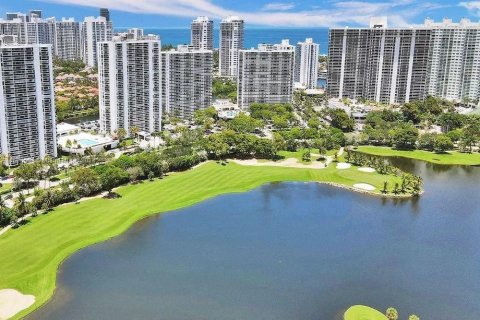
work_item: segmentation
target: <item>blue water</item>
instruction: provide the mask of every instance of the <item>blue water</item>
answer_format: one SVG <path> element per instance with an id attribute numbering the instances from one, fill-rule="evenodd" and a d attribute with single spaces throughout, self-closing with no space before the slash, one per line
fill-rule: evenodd
<path id="1" fill-rule="evenodd" d="M 93 140 L 87 139 L 81 139 L 77 142 L 83 147 L 88 147 L 98 144 L 98 142 Z"/>
<path id="2" fill-rule="evenodd" d="M 56 292 L 50 302 L 27 318 L 34 320 L 75 320 L 98 319 L 107 320 L 142 319 L 182 320 L 341 320 L 344 310 L 354 304 L 366 304 L 383 311 L 390 305 L 398 308 L 401 320 L 406 320 L 411 313 L 416 313 L 424 320 L 480 320 L 480 200 L 478 187 L 480 168 L 439 166 L 408 160 L 398 160 L 398 166 L 421 175 L 425 180 L 426 193 L 416 200 L 383 199 L 315 183 L 282 183 L 270 184 L 246 193 L 224 195 L 193 206 L 140 221 L 122 235 L 111 240 L 82 250 L 66 260 L 59 270 Z"/>
<path id="3" fill-rule="evenodd" d="M 245 28 L 245 48 L 257 47 L 258 43 L 278 43 L 283 39 L 289 39 L 292 44 L 303 41 L 307 38 L 312 38 L 315 42 L 320 44 L 320 50 L 321 54 L 327 54 L 328 48 L 328 28 L 267 28 L 263 29 L 249 28 Z M 190 43 L 190 28 L 147 28 L 143 31 L 148 34 L 156 34 L 160 36 L 163 45 L 170 44 L 174 45 Z M 214 45 L 217 49 L 219 45 L 219 29 L 214 29 Z M 126 31 L 123 29 L 118 29 L 118 31 Z"/>

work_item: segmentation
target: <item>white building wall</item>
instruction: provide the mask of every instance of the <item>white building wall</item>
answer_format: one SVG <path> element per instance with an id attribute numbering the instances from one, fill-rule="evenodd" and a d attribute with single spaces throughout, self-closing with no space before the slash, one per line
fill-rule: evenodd
<path id="1" fill-rule="evenodd" d="M 62 19 L 62 21 L 56 22 L 55 43 L 56 43 L 55 50 L 55 54 L 59 59 L 72 61 L 77 60 L 81 60 L 81 35 L 80 30 L 81 30 L 79 22 L 75 22 L 73 18 L 68 19 Z"/>
<path id="2" fill-rule="evenodd" d="M 259 45 L 259 49 L 240 50 L 239 55 L 239 69 L 237 82 L 238 92 L 238 105 L 241 109 L 246 110 L 254 103 L 291 103 L 294 89 L 294 80 L 295 52 L 293 46 L 288 46 L 284 44 L 280 45 Z"/>
<path id="3" fill-rule="evenodd" d="M 162 52 L 163 70 L 163 86 L 164 90 L 163 103 L 163 108 L 169 115 L 183 119 L 191 119 L 195 111 L 207 108 L 212 105 L 213 56 L 213 52 L 209 50 L 197 50 L 188 46 L 179 46 L 178 50 Z"/>
<path id="4" fill-rule="evenodd" d="M 239 57 L 239 50 L 243 49 L 244 45 L 244 22 L 240 17 L 232 16 L 222 20 L 220 27 L 220 47 L 219 55 L 220 75 L 227 77 L 237 77 Z"/>
<path id="5" fill-rule="evenodd" d="M 122 127 L 129 135 L 132 127 L 137 127 L 141 131 L 152 133 L 161 130 L 162 109 L 161 104 L 161 59 L 160 55 L 161 47 L 159 40 L 129 40 L 127 41 L 112 41 L 99 43 L 98 48 L 99 63 L 98 68 L 99 72 L 100 110 L 100 128 L 102 132 L 114 134 Z"/>
<path id="6" fill-rule="evenodd" d="M 55 111 L 52 60 L 52 50 L 50 45 L 10 45 L 0 47 L 0 137 L 1 153 L 9 157 L 11 164 L 15 164 L 36 159 L 42 159 L 48 155 L 52 157 L 57 157 Z"/>
<path id="7" fill-rule="evenodd" d="M 82 36 L 82 57 L 85 64 L 90 67 L 95 67 L 97 64 L 97 43 L 112 40 L 112 22 L 107 20 L 103 17 L 86 17 L 83 23 L 81 28 Z"/>
<path id="8" fill-rule="evenodd" d="M 299 83 L 308 89 L 312 89 L 316 88 L 318 77 L 318 68 L 319 44 L 313 43 L 313 39 L 306 39 L 306 42 L 299 42 L 296 47 L 295 58 L 295 82 Z"/>

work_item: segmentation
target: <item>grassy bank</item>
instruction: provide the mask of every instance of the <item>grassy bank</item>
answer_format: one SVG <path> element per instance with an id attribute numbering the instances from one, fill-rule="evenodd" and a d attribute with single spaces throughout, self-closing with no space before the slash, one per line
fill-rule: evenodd
<path id="1" fill-rule="evenodd" d="M 11 190 L 12 185 L 9 183 L 2 183 L 2 186 L 0 188 L 0 194 L 2 194 L 6 193 Z"/>
<path id="2" fill-rule="evenodd" d="M 64 205 L 45 215 L 38 216 L 26 225 L 0 236 L 0 288 L 14 288 L 25 294 L 34 294 L 37 300 L 32 307 L 16 316 L 20 318 L 46 302 L 51 296 L 55 288 L 56 271 L 60 263 L 75 251 L 87 246 L 110 238 L 123 232 L 139 219 L 161 212 L 169 211 L 189 206 L 221 194 L 248 191 L 266 183 L 280 181 L 313 181 L 334 183 L 349 187 L 358 182 L 370 183 L 380 190 L 385 180 L 389 181 L 391 185 L 401 178 L 358 171 L 356 167 L 344 170 L 337 170 L 334 165 L 321 170 L 275 167 L 265 167 L 243 166 L 233 163 L 223 166 L 213 162 L 209 162 L 193 170 L 172 174 L 164 179 L 121 187 L 117 191 L 121 197 L 110 200 L 97 198 L 76 204 Z"/>
<path id="3" fill-rule="evenodd" d="M 404 151 L 406 150 L 397 150 L 387 147 L 365 146 L 358 147 L 358 151 L 369 154 L 383 156 L 396 156 L 425 161 L 437 164 L 454 165 L 480 165 L 480 153 L 461 153 L 456 151 L 440 154 L 432 152 L 420 150 Z"/>
<path id="4" fill-rule="evenodd" d="M 360 305 L 356 305 L 351 307 L 345 312 L 344 316 L 344 320 L 388 320 L 386 316 L 380 312 L 374 309 L 367 306 Z"/>

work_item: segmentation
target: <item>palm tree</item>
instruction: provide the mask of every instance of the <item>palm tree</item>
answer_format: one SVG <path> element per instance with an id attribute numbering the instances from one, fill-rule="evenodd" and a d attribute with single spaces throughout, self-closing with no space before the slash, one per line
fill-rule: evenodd
<path id="1" fill-rule="evenodd" d="M 54 199 L 53 198 L 53 194 L 51 190 L 47 190 L 46 195 L 45 193 L 44 206 L 45 212 L 47 212 L 51 210 L 53 206 Z"/>
<path id="2" fill-rule="evenodd" d="M 54 170 L 52 170 L 55 163 L 54 159 L 47 155 L 42 161 L 42 166 L 47 167 L 45 168 L 44 169 L 45 179 L 44 184 L 44 188 L 47 188 L 47 181 L 49 181 L 50 177 L 53 176 L 54 172 Z"/>
<path id="3" fill-rule="evenodd" d="M 121 141 L 126 137 L 127 133 L 125 129 L 123 128 L 119 128 L 116 133 L 117 135 L 117 139 L 118 137 L 119 141 Z"/>
<path id="4" fill-rule="evenodd" d="M 29 213 L 29 209 L 28 204 L 26 201 L 26 199 L 23 193 L 20 193 L 16 200 L 16 205 L 15 203 L 16 210 L 19 216 L 24 216 Z"/>
<path id="5" fill-rule="evenodd" d="M 69 153 L 71 154 L 72 142 L 70 139 L 67 139 L 65 146 L 69 149 Z"/>
<path id="6" fill-rule="evenodd" d="M 133 136 L 138 138 L 137 133 L 138 135 L 139 129 L 139 128 L 135 126 L 132 126 L 130 130 L 130 131 Z"/>
<path id="7" fill-rule="evenodd" d="M 386 311 L 386 317 L 390 320 L 398 320 L 399 316 L 398 317 L 398 312 L 395 308 L 391 307 L 389 307 Z"/>
<path id="8" fill-rule="evenodd" d="M 382 193 L 387 194 L 388 192 L 388 181 L 384 181 L 383 186 Z"/>
<path id="9" fill-rule="evenodd" d="M 420 320 L 420 316 L 419 318 L 418 316 L 413 314 L 414 315 L 410 315 L 408 319 L 409 320 Z"/>
<path id="10" fill-rule="evenodd" d="M 1 210 L 6 208 L 6 204 L 5 201 L 1 195 L 0 198 L 0 210 Z"/>

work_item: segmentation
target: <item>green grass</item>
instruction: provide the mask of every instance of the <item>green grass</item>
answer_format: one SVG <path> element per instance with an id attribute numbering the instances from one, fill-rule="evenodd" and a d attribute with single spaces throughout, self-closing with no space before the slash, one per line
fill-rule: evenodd
<path id="1" fill-rule="evenodd" d="M 75 204 L 60 206 L 50 213 L 33 218 L 29 223 L 16 230 L 11 230 L 0 237 L 0 288 L 15 288 L 23 293 L 36 295 L 36 302 L 32 307 L 18 314 L 16 318 L 21 318 L 47 301 L 53 293 L 55 288 L 56 271 L 62 261 L 79 249 L 115 236 L 123 232 L 135 222 L 143 218 L 154 214 L 173 210 L 193 205 L 202 201 L 222 194 L 248 191 L 268 182 L 287 181 L 309 181 L 330 182 L 347 186 L 360 182 L 369 183 L 381 189 L 384 181 L 389 180 L 391 185 L 400 178 L 372 173 L 359 172 L 355 167 L 345 170 L 337 170 L 334 165 L 322 170 L 292 168 L 243 166 L 233 163 L 223 166 L 214 162 L 208 162 L 198 168 L 181 173 L 172 174 L 160 180 L 121 187 L 117 191 L 122 197 L 115 199 L 94 199 Z"/>
<path id="2" fill-rule="evenodd" d="M 59 180 L 65 179 L 65 178 L 69 177 L 70 172 L 66 173 L 68 172 L 63 171 L 57 175 L 56 175 L 52 178 L 55 178 Z"/>
<path id="3" fill-rule="evenodd" d="M 425 161 L 437 164 L 454 165 L 480 165 L 480 153 L 462 153 L 455 151 L 447 152 L 449 153 L 440 154 L 432 152 L 420 150 L 414 150 L 410 151 L 398 150 L 386 147 L 366 146 L 358 146 L 358 151 L 369 154 L 383 156 L 396 156 Z"/>
<path id="4" fill-rule="evenodd" d="M 0 188 L 0 194 L 3 194 L 7 192 L 11 189 L 12 184 L 8 183 L 3 183 L 2 181 L 2 186 Z"/>
<path id="5" fill-rule="evenodd" d="M 361 305 L 356 305 L 351 307 L 345 312 L 344 316 L 344 320 L 388 320 L 386 316 L 380 312 L 370 307 Z"/>

